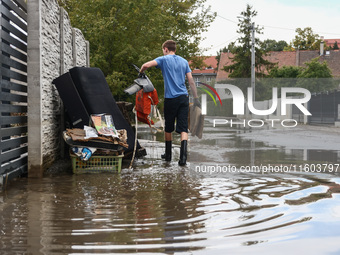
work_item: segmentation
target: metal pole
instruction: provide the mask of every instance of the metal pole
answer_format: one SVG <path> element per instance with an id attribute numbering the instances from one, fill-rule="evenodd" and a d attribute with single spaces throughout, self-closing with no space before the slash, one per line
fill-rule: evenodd
<path id="1" fill-rule="evenodd" d="M 251 48 L 252 52 L 251 59 L 251 84 L 253 96 L 252 94 L 252 98 L 254 103 L 255 101 L 255 23 L 253 22 L 251 26 L 252 32 L 252 44 Z"/>

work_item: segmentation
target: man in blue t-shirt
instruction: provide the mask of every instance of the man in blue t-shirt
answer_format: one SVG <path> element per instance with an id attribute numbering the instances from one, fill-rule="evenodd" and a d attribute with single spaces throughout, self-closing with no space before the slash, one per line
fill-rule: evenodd
<path id="1" fill-rule="evenodd" d="M 176 121 L 176 132 L 181 134 L 181 141 L 180 158 L 178 163 L 182 166 L 186 164 L 187 154 L 188 126 L 189 101 L 187 89 L 185 85 L 185 78 L 187 78 L 194 97 L 194 105 L 200 107 L 200 103 L 198 99 L 196 86 L 191 74 L 191 70 L 189 67 L 188 61 L 181 57 L 175 54 L 176 50 L 176 42 L 172 40 L 169 40 L 163 43 L 162 48 L 164 56 L 159 57 L 151 61 L 144 63 L 139 71 L 142 73 L 147 69 L 151 67 L 156 67 L 161 69 L 164 81 L 164 107 L 165 129 L 165 155 L 161 155 L 167 161 L 171 161 L 172 139 L 172 133 L 175 129 L 175 119 Z"/>

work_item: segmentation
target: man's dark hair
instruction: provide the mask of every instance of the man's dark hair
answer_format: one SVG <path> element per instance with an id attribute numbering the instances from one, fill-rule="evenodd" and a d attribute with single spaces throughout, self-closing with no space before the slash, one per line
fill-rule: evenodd
<path id="1" fill-rule="evenodd" d="M 175 52 L 176 50 L 176 42 L 172 40 L 168 40 L 164 42 L 162 46 L 163 49 L 166 48 L 170 51 Z"/>

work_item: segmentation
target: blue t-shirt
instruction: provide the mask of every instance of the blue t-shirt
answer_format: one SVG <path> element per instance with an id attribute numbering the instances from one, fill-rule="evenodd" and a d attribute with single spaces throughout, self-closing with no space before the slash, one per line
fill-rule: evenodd
<path id="1" fill-rule="evenodd" d="M 164 81 L 164 94 L 165 98 L 174 98 L 183 95 L 188 95 L 187 89 L 185 85 L 185 77 L 187 73 L 192 72 L 189 66 L 188 61 L 181 57 L 177 55 L 166 55 L 157 58 L 154 60 L 158 63 L 156 67 L 161 69 Z"/>

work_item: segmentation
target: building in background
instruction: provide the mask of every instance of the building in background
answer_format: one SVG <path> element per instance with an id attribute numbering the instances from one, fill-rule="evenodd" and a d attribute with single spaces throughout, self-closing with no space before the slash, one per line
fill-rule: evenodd
<path id="1" fill-rule="evenodd" d="M 199 68 L 194 68 L 192 71 L 192 75 L 197 87 L 199 82 L 210 84 L 214 84 L 216 80 L 217 70 L 217 63 L 216 56 L 209 56 L 211 57 L 206 57 L 204 60 L 204 65 L 202 68 L 198 69 Z"/>
<path id="2" fill-rule="evenodd" d="M 334 49 L 334 45 L 337 44 L 340 49 L 340 39 L 324 39 L 325 45 L 326 46 Z"/>
<path id="3" fill-rule="evenodd" d="M 319 57 L 319 62 L 323 62 L 325 61 L 332 72 L 333 77 L 340 77 L 340 50 L 325 50 L 324 51 L 322 47 L 321 50 L 299 50 L 291 52 L 287 51 L 275 51 L 269 52 L 265 59 L 266 59 L 273 63 L 277 63 L 278 67 L 287 66 L 305 66 L 305 63 L 308 62 L 317 57 Z M 233 53 L 222 53 L 217 71 L 216 78 L 216 83 L 221 82 L 229 78 L 228 77 L 229 73 L 223 70 L 223 66 L 227 66 L 232 64 Z M 331 44 L 333 45 L 336 39 L 324 39 L 326 45 Z"/>

